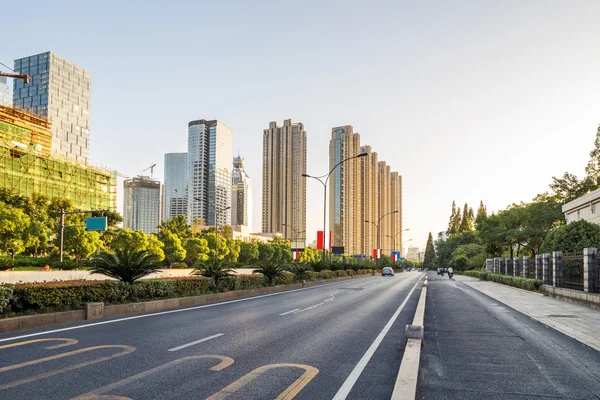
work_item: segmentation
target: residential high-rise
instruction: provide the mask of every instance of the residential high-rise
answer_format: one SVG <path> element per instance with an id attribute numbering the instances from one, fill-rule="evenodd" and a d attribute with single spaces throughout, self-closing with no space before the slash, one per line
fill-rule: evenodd
<path id="1" fill-rule="evenodd" d="M 78 66 L 51 52 L 47 52 L 15 60 L 13 69 L 19 73 L 31 75 L 30 81 L 26 85 L 22 79 L 13 79 L 13 96 L 14 106 L 44 117 L 50 122 L 52 134 L 52 154 L 64 157 L 81 164 L 87 164 L 89 158 L 90 122 L 90 102 L 91 74 Z"/>
<path id="2" fill-rule="evenodd" d="M 344 160 L 360 154 L 360 134 L 354 133 L 351 125 L 333 127 L 330 143 L 330 170 L 334 169 L 329 179 L 329 228 L 332 232 L 332 247 L 343 247 L 346 254 L 358 254 L 360 246 L 360 222 L 361 216 L 359 212 L 361 187 L 360 182 L 360 159 L 347 161 L 334 168 L 338 164 Z"/>
<path id="3" fill-rule="evenodd" d="M 330 145 L 330 167 L 333 171 L 329 179 L 329 228 L 332 232 L 332 246 L 343 247 L 346 254 L 371 255 L 373 250 L 379 248 L 382 254 L 389 256 L 391 252 L 400 248 L 402 243 L 402 179 L 398 172 L 391 172 L 390 166 L 384 161 L 378 159 L 378 154 L 372 151 L 371 146 L 360 146 L 360 134 L 354 132 L 352 126 L 333 127 Z M 343 160 L 359 155 L 366 154 L 365 156 L 339 164 Z"/>
<path id="4" fill-rule="evenodd" d="M 302 123 L 296 123 L 288 118 L 281 127 L 277 122 L 271 122 L 268 129 L 263 130 L 263 167 L 262 198 L 262 232 L 267 233 L 283 232 L 284 238 L 293 239 L 302 232 L 306 232 L 306 179 L 301 175 L 306 173 L 307 134 Z"/>
<path id="5" fill-rule="evenodd" d="M 190 224 L 196 219 L 203 219 L 207 225 L 220 225 L 231 224 L 231 208 L 232 140 L 232 130 L 218 120 L 196 120 L 188 123 L 188 204 L 187 219 Z"/>
<path id="6" fill-rule="evenodd" d="M 161 183 L 146 176 L 139 176 L 124 181 L 124 193 L 123 224 L 124 228 L 135 230 L 140 230 L 148 234 L 158 232 L 158 227 L 161 221 Z"/>
<path id="7" fill-rule="evenodd" d="M 231 220 L 231 225 L 244 225 L 248 227 L 250 232 L 252 232 L 252 205 L 251 180 L 244 169 L 244 158 L 239 155 L 233 159 L 232 185 Z"/>
<path id="8" fill-rule="evenodd" d="M 7 83 L 7 78 L 5 77 L 0 77 L 0 105 L 3 106 L 8 106 L 8 107 L 12 106 L 12 97 L 11 93 L 10 88 Z"/>
<path id="9" fill-rule="evenodd" d="M 163 220 L 167 220 L 175 216 L 187 214 L 187 204 L 188 200 L 186 191 L 187 187 L 188 163 L 188 153 L 167 153 L 164 157 L 164 178 L 163 201 Z"/>

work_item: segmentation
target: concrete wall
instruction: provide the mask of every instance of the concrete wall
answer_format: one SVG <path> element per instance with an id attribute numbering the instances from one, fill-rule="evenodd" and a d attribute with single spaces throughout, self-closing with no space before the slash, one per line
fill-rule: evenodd
<path id="1" fill-rule="evenodd" d="M 83 280 L 109 280 L 113 279 L 99 274 L 91 274 L 87 271 L 77 271 L 74 270 L 70 271 L 0 271 L 0 284 L 25 283 L 33 282 Z M 190 276 L 192 269 L 163 269 L 159 272 L 142 279 L 149 279 L 173 277 L 185 277 Z M 246 268 L 235 269 L 236 274 L 251 274 L 254 269 Z"/>
<path id="2" fill-rule="evenodd" d="M 580 220 L 585 220 L 592 223 L 600 224 L 600 189 L 597 189 L 562 206 L 562 210 L 565 215 L 566 221 L 568 223 Z"/>
<path id="3" fill-rule="evenodd" d="M 600 294 L 593 293 L 589 293 L 563 288 L 554 287 L 549 285 L 545 285 L 544 288 L 545 294 L 551 297 L 570 302 L 598 309 L 600 309 Z"/>

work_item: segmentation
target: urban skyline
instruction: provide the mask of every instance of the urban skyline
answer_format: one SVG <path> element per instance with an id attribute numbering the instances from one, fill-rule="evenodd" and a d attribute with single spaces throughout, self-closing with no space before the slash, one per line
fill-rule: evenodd
<path id="1" fill-rule="evenodd" d="M 158 233 L 158 227 L 161 221 L 161 210 L 162 185 L 159 181 L 146 176 L 138 176 L 131 179 L 125 180 L 123 184 L 124 189 L 123 222 L 123 228 L 142 231 L 147 234 Z"/>
<path id="2" fill-rule="evenodd" d="M 231 207 L 231 226 L 242 225 L 247 226 L 250 232 L 253 232 L 252 215 L 252 181 L 246 172 L 244 166 L 244 159 L 239 153 L 233 160 Z"/>

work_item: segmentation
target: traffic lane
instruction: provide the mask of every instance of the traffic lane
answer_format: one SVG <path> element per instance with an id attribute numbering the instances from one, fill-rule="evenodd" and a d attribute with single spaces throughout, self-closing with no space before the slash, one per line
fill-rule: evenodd
<path id="1" fill-rule="evenodd" d="M 478 399 L 483 397 L 520 399 L 540 397 L 598 398 L 600 387 L 596 372 L 600 367 L 600 354 L 592 349 L 585 348 L 573 340 L 458 282 L 430 274 L 425 317 L 425 337 L 419 378 L 418 397 L 430 399 L 443 398 Z"/>
<path id="2" fill-rule="evenodd" d="M 147 369 L 160 365 L 173 359 L 165 356 L 166 352 L 156 351 L 157 347 L 163 349 L 166 347 L 163 343 L 163 346 L 148 345 L 145 342 L 143 347 L 139 347 L 134 354 L 127 358 L 123 358 L 111 363 L 101 364 L 97 364 L 86 369 L 87 370 L 94 369 L 93 377 L 94 387 L 103 384 L 101 383 L 107 384 L 114 381 L 142 372 Z M 328 343 L 325 339 L 324 335 L 316 335 L 310 332 L 311 330 L 318 331 L 314 326 L 306 325 L 304 319 L 311 314 L 307 312 L 302 315 L 293 316 L 295 321 L 305 325 L 305 331 L 309 333 L 306 338 L 309 343 L 304 348 L 301 346 L 297 346 L 301 353 L 307 351 L 304 349 L 318 349 L 318 345 L 314 344 L 319 342 Z M 297 332 L 302 330 L 292 324 L 290 324 L 291 331 L 287 333 L 281 338 L 272 339 L 270 343 L 265 341 L 265 339 L 262 340 L 263 344 L 271 348 L 277 348 L 271 344 L 274 342 L 288 343 L 290 338 L 295 338 L 296 342 L 300 344 L 298 337 Z M 381 309 L 379 301 L 374 303 L 372 302 L 381 296 L 377 295 L 381 293 L 381 289 L 368 295 L 369 291 L 364 291 L 354 292 L 357 293 L 367 295 L 367 299 L 359 302 L 360 305 L 367 306 L 370 304 Z M 59 382 L 61 381 L 60 377 L 52 378 L 52 382 L 51 386 L 66 392 L 73 389 L 72 380 L 64 382 Z M 76 378 L 77 382 L 81 382 L 77 387 L 89 386 L 90 378 L 84 371 L 78 371 L 70 374 L 70 377 L 81 375 L 81 378 Z M 261 350 L 261 343 L 256 343 L 255 341 L 254 345 L 246 343 L 242 343 L 241 350 L 246 350 L 251 349 L 249 353 L 265 352 Z M 29 398 L 37 398 L 48 392 L 48 388 L 43 386 L 48 386 L 43 384 L 40 388 L 39 393 L 31 393 Z M 320 311 L 318 308 L 310 310 L 314 312 L 313 318 L 308 318 L 316 321 L 320 321 L 319 312 L 326 313 L 326 309 L 324 306 Z M 102 334 L 106 340 L 111 334 L 115 334 L 114 329 L 110 330 L 111 326 L 104 325 Z M 349 311 L 353 312 L 356 311 L 356 305 L 348 302 L 343 303 L 349 303 L 351 307 L 345 310 L 336 306 L 337 312 L 341 313 Z M 128 328 L 123 330 L 128 333 L 125 337 L 121 337 L 121 341 L 125 341 L 138 336 L 130 333 Z M 249 356 L 249 363 L 248 368 L 241 368 L 240 371 L 231 371 L 236 375 L 243 375 L 244 369 L 248 370 L 252 365 L 252 361 Z M 269 365 L 270 359 L 266 356 L 263 363 L 262 359 L 259 363 L 253 363 L 256 365 Z M 186 355 L 189 354 L 196 354 L 193 345 L 192 347 L 184 349 Z M 223 383 L 216 378 L 217 380 L 214 385 L 207 385 L 207 387 L 213 387 L 218 388 L 220 383 Z M 229 344 L 237 347 L 240 351 L 240 345 L 236 343 L 238 341 L 234 340 Z M 268 333 L 266 329 L 262 328 L 256 333 Z M 276 350 L 275 354 L 276 354 L 275 358 L 280 358 L 281 352 Z M 290 373 L 297 373 L 297 368 L 292 367 Z M 241 327 L 241 331 L 247 330 L 247 326 L 242 327 L 241 324 L 236 326 Z M 214 344 L 216 345 L 220 343 L 226 345 L 226 342 L 219 342 L 215 339 Z M 285 316 L 280 316 L 277 314 L 272 313 L 272 315 L 276 315 L 282 321 Z M 230 353 L 236 349 L 232 349 L 222 348 Z M 336 337 L 332 338 L 333 341 L 340 341 L 336 334 Z M 341 351 L 343 352 L 349 346 L 342 346 Z M 238 336 L 242 337 L 244 332 L 238 332 Z M 377 287 L 378 282 L 373 282 L 373 287 Z M 363 329 L 359 329 L 355 334 L 360 334 Z M 236 376 L 231 376 L 223 379 L 232 379 Z M 158 335 L 164 338 L 171 335 Z M 231 337 L 232 338 L 236 336 L 236 334 L 232 332 Z M 205 348 L 200 347 L 196 350 L 200 351 Z M 84 331 L 71 331 L 73 332 L 82 333 Z M 386 284 L 392 283 L 392 281 L 387 281 Z M 322 355 L 325 352 L 318 350 Z M 200 346 L 208 344 L 208 342 L 200 345 Z M 102 377 L 106 377 L 102 383 Z M 280 331 L 279 327 L 274 330 Z M 322 328 L 322 326 L 317 326 L 316 328 Z M 395 282 L 399 282 L 403 279 L 400 279 Z M 153 319 L 147 319 L 148 322 Z M 386 279 L 394 279 L 392 278 L 383 278 Z M 384 288 L 383 284 L 380 288 Z M 111 328 L 115 328 L 114 324 Z M 86 339 L 90 339 L 90 337 L 86 337 Z M 117 362 L 117 366 L 113 365 Z M 338 305 L 343 302 L 338 302 Z M 257 356 L 254 353 L 254 358 Z M 335 321 L 335 319 L 331 319 L 330 320 Z M 86 333 L 92 332 L 91 330 Z M 368 307 L 370 310 L 372 307 Z M 337 324 L 341 326 L 343 324 Z M 256 334 L 251 336 L 257 336 Z M 94 327 L 95 329 L 99 327 Z M 284 367 L 289 369 L 289 367 Z M 63 398 L 59 396 L 58 398 Z"/>

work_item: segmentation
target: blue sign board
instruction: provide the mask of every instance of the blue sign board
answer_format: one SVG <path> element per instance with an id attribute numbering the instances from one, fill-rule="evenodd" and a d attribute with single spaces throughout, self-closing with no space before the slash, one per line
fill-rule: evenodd
<path id="1" fill-rule="evenodd" d="M 105 231 L 107 228 L 107 217 L 89 217 L 91 218 L 86 218 L 86 230 L 91 231 Z"/>

